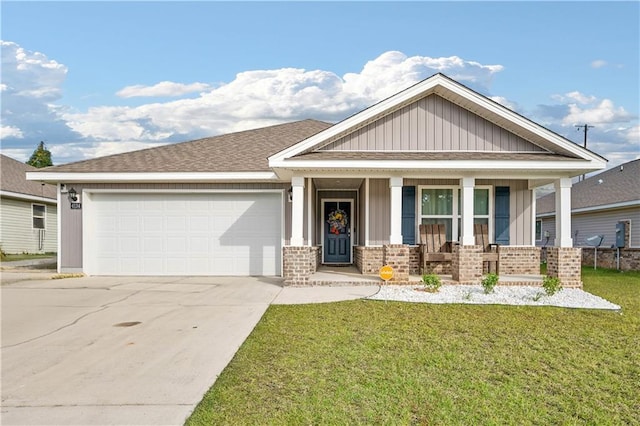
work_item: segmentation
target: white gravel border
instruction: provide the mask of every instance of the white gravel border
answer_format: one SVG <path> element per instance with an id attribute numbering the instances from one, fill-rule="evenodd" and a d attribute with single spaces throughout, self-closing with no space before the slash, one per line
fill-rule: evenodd
<path id="1" fill-rule="evenodd" d="M 440 304 L 490 304 L 513 305 L 550 306 L 573 308 L 613 310 L 621 310 L 621 307 L 602 298 L 579 289 L 566 288 L 551 296 L 547 296 L 541 287 L 519 286 L 496 286 L 492 294 L 484 294 L 484 290 L 481 286 L 465 285 L 443 285 L 437 293 L 421 291 L 422 285 L 418 283 L 411 285 L 387 285 L 381 286 L 379 292 L 367 299 Z"/>

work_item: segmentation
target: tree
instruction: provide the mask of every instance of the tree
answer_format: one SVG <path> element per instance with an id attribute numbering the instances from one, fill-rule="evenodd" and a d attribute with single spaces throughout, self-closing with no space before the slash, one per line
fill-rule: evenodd
<path id="1" fill-rule="evenodd" d="M 41 168 L 53 165 L 51 158 L 51 153 L 45 146 L 42 140 L 34 151 L 30 158 L 26 163 L 27 164 L 37 168 Z"/>

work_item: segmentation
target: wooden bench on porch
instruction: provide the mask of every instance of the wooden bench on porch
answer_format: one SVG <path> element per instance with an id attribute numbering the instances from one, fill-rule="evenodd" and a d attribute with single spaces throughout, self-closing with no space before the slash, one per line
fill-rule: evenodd
<path id="1" fill-rule="evenodd" d="M 420 242 L 420 262 L 422 273 L 428 272 L 427 264 L 431 262 L 449 262 L 452 260 L 451 243 L 446 240 L 446 228 L 444 224 L 419 224 Z"/>
<path id="2" fill-rule="evenodd" d="M 484 263 L 488 263 L 488 272 L 499 274 L 499 245 L 494 243 L 490 243 L 489 237 L 488 226 L 487 224 L 474 224 L 475 245 L 481 245 L 483 249 L 482 258 Z"/>

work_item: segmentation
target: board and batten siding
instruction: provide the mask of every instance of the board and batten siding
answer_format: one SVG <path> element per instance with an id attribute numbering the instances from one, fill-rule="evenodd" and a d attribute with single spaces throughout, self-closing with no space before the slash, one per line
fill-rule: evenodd
<path id="1" fill-rule="evenodd" d="M 453 103 L 437 95 L 430 95 L 400 109 L 374 122 L 323 147 L 322 151 L 471 151 L 492 152 L 544 152 L 544 149 Z"/>
<path id="2" fill-rule="evenodd" d="M 267 189 L 286 190 L 290 187 L 290 183 L 228 183 L 218 184 L 196 183 L 178 183 L 156 184 L 145 183 L 125 184 L 114 183 L 110 184 L 89 183 L 91 184 L 71 183 L 67 187 L 73 187 L 79 194 L 84 190 L 98 189 L 103 190 L 147 190 L 151 191 L 172 190 L 182 190 L 196 192 L 200 190 L 262 190 Z M 68 201 L 64 195 L 58 210 L 61 215 L 61 244 L 60 263 L 59 268 L 64 271 L 82 270 L 83 265 L 82 252 L 82 209 L 72 210 Z M 285 218 L 285 239 L 287 242 L 290 238 L 291 203 L 286 202 L 286 195 L 285 198 L 284 212 Z"/>
<path id="3" fill-rule="evenodd" d="M 3 197 L 0 203 L 0 216 L 1 220 L 0 237 L 0 246 L 4 252 L 11 254 L 32 253 L 48 253 L 57 252 L 57 209 L 56 204 L 38 201 L 22 200 Z M 40 230 L 33 229 L 32 204 L 42 205 L 46 206 L 44 236 L 42 247 L 40 247 Z"/>
<path id="4" fill-rule="evenodd" d="M 390 233 L 390 194 L 389 179 L 369 179 L 369 245 L 374 246 L 388 244 Z"/>

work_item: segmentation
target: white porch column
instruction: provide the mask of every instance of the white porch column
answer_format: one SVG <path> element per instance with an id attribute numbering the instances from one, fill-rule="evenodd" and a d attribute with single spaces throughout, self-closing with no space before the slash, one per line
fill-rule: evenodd
<path id="1" fill-rule="evenodd" d="M 555 192 L 555 207 L 556 212 L 555 227 L 556 238 L 554 244 L 557 247 L 573 247 L 573 243 L 571 235 L 571 192 L 572 182 L 570 178 L 560 178 L 554 182 Z"/>
<path id="2" fill-rule="evenodd" d="M 291 227 L 291 233 L 290 246 L 303 246 L 304 244 L 303 234 L 304 212 L 304 185 L 305 181 L 304 177 L 294 176 L 291 181 L 292 187 L 292 204 Z"/>
<path id="3" fill-rule="evenodd" d="M 391 195 L 390 218 L 390 244 L 403 244 L 402 229 L 402 195 L 403 177 L 391 177 L 389 182 Z"/>
<path id="4" fill-rule="evenodd" d="M 472 177 L 464 177 L 459 181 L 462 188 L 462 214 L 461 245 L 475 245 L 475 240 L 473 227 L 474 221 L 474 193 L 475 179 Z M 457 212 L 454 212 L 454 218 L 455 216 Z"/>

